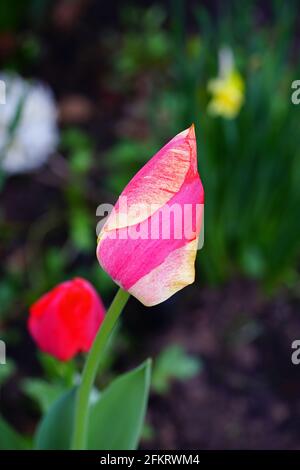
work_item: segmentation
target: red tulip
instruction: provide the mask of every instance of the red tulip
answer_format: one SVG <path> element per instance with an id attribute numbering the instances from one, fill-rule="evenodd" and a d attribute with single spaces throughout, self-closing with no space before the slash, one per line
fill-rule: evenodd
<path id="1" fill-rule="evenodd" d="M 60 360 L 65 361 L 70 359 L 79 352 L 85 352 L 89 351 L 95 336 L 104 318 L 105 310 L 102 301 L 93 287 L 89 282 L 81 278 L 76 278 L 73 280 L 67 281 L 60 284 L 44 295 L 31 306 L 28 327 L 31 335 L 41 350 L 55 357 Z"/>

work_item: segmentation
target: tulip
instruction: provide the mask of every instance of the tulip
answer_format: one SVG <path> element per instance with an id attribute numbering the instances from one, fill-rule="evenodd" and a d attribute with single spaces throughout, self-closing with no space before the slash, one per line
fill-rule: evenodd
<path id="1" fill-rule="evenodd" d="M 168 143 L 138 172 L 124 189 L 111 213 L 103 226 L 98 239 L 97 256 L 101 265 L 120 287 L 105 317 L 103 324 L 96 337 L 86 362 L 76 400 L 72 449 L 82 449 L 86 447 L 89 401 L 101 357 L 119 317 L 131 293 L 146 306 L 155 305 L 167 299 L 176 292 L 194 281 L 195 273 L 194 267 L 203 214 L 204 200 L 204 192 L 197 168 L 196 142 L 194 125 L 176 136 Z"/>
<path id="2" fill-rule="evenodd" d="M 70 360 L 78 352 L 85 352 L 89 351 L 95 336 L 104 318 L 105 310 L 100 298 L 91 284 L 87 281 L 81 278 L 76 278 L 73 280 L 67 281 L 60 284 L 44 295 L 31 306 L 28 327 L 31 335 L 41 350 L 53 356 L 62 361 Z"/>
<path id="3" fill-rule="evenodd" d="M 195 261 L 204 207 L 204 192 L 197 168 L 197 157 L 195 132 L 193 125 L 176 136 L 152 157 L 133 178 L 124 189 L 101 231 L 98 239 L 97 256 L 100 264 L 118 285 L 141 301 L 145 306 L 151 306 L 162 302 L 184 287 L 194 282 L 195 274 Z"/>

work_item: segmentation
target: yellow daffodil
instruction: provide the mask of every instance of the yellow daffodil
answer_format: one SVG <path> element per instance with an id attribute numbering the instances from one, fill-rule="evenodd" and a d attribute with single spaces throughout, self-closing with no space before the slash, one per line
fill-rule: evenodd
<path id="1" fill-rule="evenodd" d="M 231 120 L 237 116 L 244 101 L 244 92 L 245 86 L 242 78 L 238 71 L 234 68 L 233 59 L 231 51 L 227 49 L 220 51 L 220 76 L 208 82 L 208 91 L 212 94 L 212 98 L 208 106 L 208 112 L 213 115 L 218 115 Z"/>

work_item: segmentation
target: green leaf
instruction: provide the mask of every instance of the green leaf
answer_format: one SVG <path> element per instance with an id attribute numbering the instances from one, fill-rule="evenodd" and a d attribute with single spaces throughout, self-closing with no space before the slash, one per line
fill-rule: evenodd
<path id="1" fill-rule="evenodd" d="M 90 149 L 91 145 L 91 141 L 89 135 L 77 128 L 70 128 L 68 129 L 67 129 L 62 132 L 61 141 L 61 145 L 63 149 L 71 150 L 72 151 L 76 151 L 79 149 Z"/>
<path id="2" fill-rule="evenodd" d="M 254 247 L 249 247 L 242 253 L 241 262 L 242 266 L 246 273 L 251 276 L 258 278 L 262 278 L 265 272 L 266 268 L 264 259 L 262 254 L 259 250 Z"/>
<path id="3" fill-rule="evenodd" d="M 28 379 L 23 382 L 22 388 L 27 396 L 28 396 L 39 405 L 40 410 L 44 413 L 48 411 L 51 406 L 61 395 L 65 389 L 62 384 L 56 383 L 52 384 L 40 379 Z"/>
<path id="4" fill-rule="evenodd" d="M 90 168 L 92 163 L 92 157 L 91 153 L 89 149 L 77 149 L 76 151 L 74 150 L 70 158 L 70 166 L 72 170 L 73 171 L 78 174 L 83 174 L 87 172 Z"/>
<path id="5" fill-rule="evenodd" d="M 141 437 L 143 441 L 150 441 L 154 439 L 155 435 L 155 431 L 151 424 L 146 422 L 144 424 Z"/>
<path id="6" fill-rule="evenodd" d="M 96 450 L 134 450 L 138 445 L 139 439 L 141 434 L 146 411 L 150 385 L 151 367 L 151 361 L 148 359 L 139 367 L 117 378 L 113 382 L 101 395 L 98 401 L 91 405 L 88 442 L 88 448 Z"/>
<path id="7" fill-rule="evenodd" d="M 47 279 L 49 279 L 49 284 L 54 283 L 59 279 L 59 280 L 64 278 L 64 274 L 66 262 L 66 253 L 62 250 L 58 250 L 53 247 L 46 250 L 44 260 L 45 264 L 45 268 L 47 275 Z"/>
<path id="8" fill-rule="evenodd" d="M 73 242 L 77 249 L 84 251 L 88 251 L 92 250 L 95 244 L 95 235 L 93 229 L 93 223 L 89 213 L 87 212 L 85 208 L 81 208 L 77 207 L 72 210 L 70 214 L 70 235 Z"/>
<path id="9" fill-rule="evenodd" d="M 186 380 L 198 374 L 202 368 L 202 364 L 199 358 L 197 358 L 187 355 L 183 348 L 178 345 L 170 345 L 161 352 L 155 363 L 153 373 L 152 388 L 158 393 L 164 393 L 168 392 L 170 383 L 172 379 Z"/>
<path id="10" fill-rule="evenodd" d="M 16 432 L 13 429 L 0 415 L 0 450 L 18 450 L 27 449 L 28 445 L 25 439 Z"/>
<path id="11" fill-rule="evenodd" d="M 3 281 L 1 281 L 0 290 L 0 296 L 1 312 L 0 314 L 1 318 L 5 318 L 5 315 L 12 304 L 15 300 L 16 296 L 16 292 L 13 285 L 12 284 L 8 279 L 3 279 Z"/>
<path id="12" fill-rule="evenodd" d="M 65 393 L 52 405 L 47 413 L 42 420 L 37 430 L 35 441 L 35 448 L 42 450 L 65 450 L 70 449 L 72 429 L 73 425 L 75 399 L 76 393 L 76 389 L 74 388 Z"/>
<path id="13" fill-rule="evenodd" d="M 91 405 L 88 435 L 88 449 L 104 450 L 122 449 L 130 450 L 136 448 L 140 437 L 145 416 L 150 384 L 151 361 L 147 360 L 140 367 L 122 375 L 113 381 Z M 54 449 L 61 450 L 70 448 L 73 429 L 74 410 L 76 393 L 77 389 L 73 388 L 60 397 L 51 407 L 40 423 L 36 434 L 35 445 L 36 449 Z M 126 406 L 123 405 L 126 399 Z"/>
<path id="14" fill-rule="evenodd" d="M 77 372 L 76 365 L 74 361 L 75 360 L 71 360 L 63 362 L 45 353 L 39 352 L 38 354 L 39 360 L 48 379 L 52 381 L 58 381 L 62 382 L 67 385 L 71 388 L 74 382 L 74 378 Z M 67 386 L 64 388 L 68 388 Z"/>

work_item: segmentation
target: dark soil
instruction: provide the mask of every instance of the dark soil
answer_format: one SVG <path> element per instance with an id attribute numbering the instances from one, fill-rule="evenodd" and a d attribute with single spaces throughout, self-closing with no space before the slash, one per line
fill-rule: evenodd
<path id="1" fill-rule="evenodd" d="M 204 369 L 200 375 L 186 382 L 174 382 L 168 396 L 152 395 L 150 402 L 148 420 L 155 432 L 154 440 L 142 443 L 144 448 L 177 449 L 300 449 L 300 366 L 293 365 L 291 359 L 291 342 L 300 338 L 299 298 L 290 298 L 283 293 L 274 300 L 264 301 L 256 285 L 248 281 L 235 281 L 218 290 L 209 288 L 190 288 L 188 302 L 186 296 L 182 296 L 181 308 L 171 317 L 172 305 L 166 313 L 160 312 L 163 327 L 163 331 L 150 334 L 146 323 L 145 338 L 140 331 L 142 321 L 138 321 L 139 341 L 145 345 L 145 352 L 152 356 L 164 348 L 166 344 L 177 343 L 184 345 L 187 351 L 203 359 Z M 155 313 L 154 324 L 159 319 Z"/>

